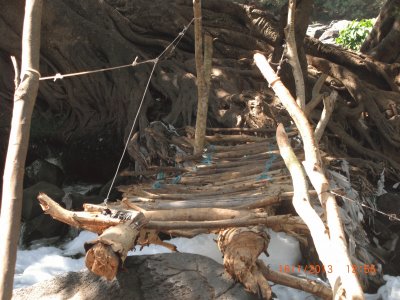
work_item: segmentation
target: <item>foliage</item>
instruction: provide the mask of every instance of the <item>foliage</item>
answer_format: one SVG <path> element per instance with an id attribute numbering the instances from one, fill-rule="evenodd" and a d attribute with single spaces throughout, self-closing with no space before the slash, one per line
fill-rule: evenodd
<path id="1" fill-rule="evenodd" d="M 374 24 L 374 19 L 363 19 L 359 21 L 358 20 L 354 20 L 344 29 L 340 31 L 339 36 L 335 41 L 337 44 L 341 45 L 346 48 L 357 51 L 359 50 L 362 44 L 372 29 Z"/>

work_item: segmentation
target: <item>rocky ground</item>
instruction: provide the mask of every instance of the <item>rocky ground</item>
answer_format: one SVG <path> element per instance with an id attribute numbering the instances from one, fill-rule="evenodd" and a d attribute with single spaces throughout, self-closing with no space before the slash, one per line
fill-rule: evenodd
<path id="1" fill-rule="evenodd" d="M 213 299 L 258 299 L 258 297 L 245 291 L 242 285 L 232 280 L 224 270 L 223 266 L 211 259 L 203 256 L 183 253 L 177 254 L 161 254 L 149 256 L 138 256 L 128 257 L 125 263 L 124 268 L 112 282 L 102 279 L 88 271 L 76 272 L 71 272 L 48 281 L 42 282 L 26 288 L 15 290 L 13 299 L 17 300 L 40 299 L 95 299 L 99 300 L 118 299 L 179 299 L 183 300 L 202 299 L 206 300 Z"/>

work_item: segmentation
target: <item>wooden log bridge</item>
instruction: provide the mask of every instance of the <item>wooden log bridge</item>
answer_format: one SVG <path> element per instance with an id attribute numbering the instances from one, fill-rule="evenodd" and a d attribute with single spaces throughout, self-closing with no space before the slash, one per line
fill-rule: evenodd
<path id="1" fill-rule="evenodd" d="M 278 151 L 274 130 L 259 130 L 219 129 L 215 128 L 206 130 L 213 135 L 206 136 L 206 146 L 202 155 L 192 155 L 193 140 L 189 137 L 173 138 L 167 141 L 188 150 L 186 154 L 174 156 L 175 166 L 152 167 L 140 172 L 122 171 L 121 176 L 136 176 L 142 179 L 139 184 L 118 187 L 123 193 L 122 199 L 103 205 L 84 204 L 84 211 L 74 212 L 66 210 L 44 194 L 37 196 L 45 213 L 49 214 L 54 218 L 70 225 L 100 234 L 97 239 L 86 244 L 86 265 L 93 273 L 113 280 L 126 257 L 127 252 L 137 245 L 145 246 L 151 244 L 163 245 L 173 251 L 177 250 L 175 246 L 160 239 L 157 233 L 162 232 L 175 236 L 192 237 L 198 234 L 211 232 L 219 234 L 218 245 L 224 257 L 224 265 L 227 272 L 235 279 L 241 281 L 248 290 L 259 294 L 265 299 L 272 297 L 268 280 L 307 291 L 325 299 L 333 298 L 331 290 L 325 286 L 311 280 L 298 278 L 287 274 L 281 274 L 268 269 L 257 257 L 263 252 L 267 253 L 269 238 L 267 228 L 288 233 L 305 242 L 309 231 L 303 221 L 297 216 L 292 215 L 291 201 L 293 194 L 292 180 Z M 309 190 L 311 197 L 317 199 L 314 190 Z M 296 132 L 291 130 L 288 136 L 297 136 Z M 302 157 L 300 145 L 296 155 Z M 281 214 L 275 214 L 278 206 Z"/>

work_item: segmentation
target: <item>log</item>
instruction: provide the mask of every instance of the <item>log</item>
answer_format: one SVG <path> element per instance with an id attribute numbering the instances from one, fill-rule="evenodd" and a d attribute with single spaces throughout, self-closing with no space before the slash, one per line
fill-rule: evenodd
<path id="1" fill-rule="evenodd" d="M 305 108 L 306 97 L 305 88 L 305 84 L 300 62 L 299 57 L 297 51 L 297 44 L 295 38 L 295 24 L 296 4 L 296 0 L 289 0 L 288 8 L 287 25 L 285 29 L 286 43 L 287 48 L 286 51 L 286 56 L 288 59 L 288 61 L 293 70 L 293 75 L 295 83 L 296 89 L 296 102 L 300 109 L 304 110 Z"/>
<path id="2" fill-rule="evenodd" d="M 272 292 L 267 280 L 265 278 L 256 263 L 258 258 L 261 253 L 267 253 L 267 250 L 270 239 L 265 227 L 261 226 L 255 226 L 257 227 L 245 228 L 232 228 L 224 230 L 219 234 L 218 241 L 218 246 L 224 257 L 224 266 L 226 271 L 236 280 L 240 281 L 246 288 L 248 290 L 255 294 L 261 294 L 263 299 L 271 299 L 272 295 Z"/>
<path id="3" fill-rule="evenodd" d="M 294 191 L 293 200 L 293 206 L 298 214 L 306 224 L 309 229 L 319 257 L 323 265 L 328 266 L 332 266 L 332 272 L 326 274 L 331 285 L 334 286 L 339 279 L 339 274 L 335 268 L 336 266 L 333 259 L 334 255 L 328 233 L 323 222 L 317 213 L 312 207 L 309 199 L 308 190 L 308 183 L 302 166 L 293 151 L 282 124 L 279 124 L 277 130 L 277 139 L 282 158 L 283 158 L 292 177 Z"/>
<path id="4" fill-rule="evenodd" d="M 239 218 L 210 221 L 155 221 L 151 220 L 145 225 L 145 229 L 155 229 L 159 231 L 197 229 L 211 229 L 215 230 L 224 228 L 250 226 L 262 224 L 277 231 L 295 232 L 293 231 L 306 232 L 307 228 L 299 218 L 288 215 L 272 216 L 268 216 L 268 214 L 260 212 L 251 212 Z M 97 213 L 81 212 L 72 212 L 65 209 L 45 194 L 40 194 L 38 198 L 45 213 L 50 214 L 51 217 L 69 225 L 77 227 L 101 234 L 105 230 L 110 227 L 129 222 L 136 217 L 139 213 L 135 211 L 130 211 L 126 214 L 126 218 L 123 220 L 116 218 L 111 218 L 106 208 L 104 211 L 105 215 Z"/>
<path id="5" fill-rule="evenodd" d="M 14 74 L 15 78 L 20 75 L 21 79 L 20 83 L 15 89 L 12 114 L 11 126 L 5 163 L 2 186 L 2 195 L 0 201 L 1 212 L 0 213 L 0 226 L 2 234 L 0 241 L 0 299 L 5 300 L 11 299 L 12 295 L 15 267 L 17 255 L 17 249 L 20 232 L 20 223 L 23 199 L 23 191 L 24 169 L 29 143 L 31 121 L 39 86 L 39 80 L 40 76 L 39 69 L 40 48 L 41 40 L 42 0 L 27 0 L 25 3 L 25 14 L 23 23 L 22 42 L 20 40 L 20 35 L 18 35 L 18 50 L 22 46 L 21 61 L 21 74 Z M 24 7 L 24 1 L 18 5 Z M 4 20 L 2 20 L 2 28 L 4 25 Z M 8 10 L 3 7 L 4 2 L 1 9 Z M 3 119 L 6 114 L 2 114 Z"/>
<path id="6" fill-rule="evenodd" d="M 270 84 L 282 103 L 286 108 L 296 124 L 303 140 L 304 146 L 305 158 L 304 167 L 314 187 L 317 192 L 322 206 L 326 211 L 330 237 L 337 259 L 335 266 L 336 266 L 341 278 L 345 291 L 346 297 L 356 299 L 364 299 L 363 292 L 356 274 L 351 274 L 346 270 L 346 266 L 351 264 L 341 220 L 339 216 L 338 207 L 334 195 L 329 192 L 329 183 L 323 172 L 323 167 L 316 143 L 315 142 L 314 135 L 304 113 L 298 106 L 290 93 L 282 83 L 268 63 L 265 57 L 260 54 L 255 54 L 254 57 L 256 63 L 263 75 Z"/>
<path id="7" fill-rule="evenodd" d="M 333 299 L 332 290 L 320 283 L 314 280 L 301 278 L 297 277 L 281 272 L 277 272 L 273 270 L 266 266 L 263 261 L 257 259 L 257 265 L 265 278 L 270 281 L 279 284 L 298 289 L 313 294 L 326 300 Z"/>
<path id="8" fill-rule="evenodd" d="M 84 247 L 86 251 L 85 264 L 90 271 L 99 276 L 104 276 L 107 280 L 111 280 L 116 277 L 118 270 L 123 264 L 127 256 L 128 251 L 133 249 L 139 234 L 141 228 L 145 225 L 147 221 L 143 214 L 139 213 L 133 220 L 110 227 L 103 231 L 99 237 L 92 241 L 85 243 Z"/>
<path id="9" fill-rule="evenodd" d="M 299 218 L 288 215 L 272 216 L 268 216 L 268 214 L 259 212 L 251 212 L 246 215 L 239 218 L 210 221 L 155 221 L 149 220 L 144 229 L 155 229 L 161 231 L 189 229 L 219 229 L 233 227 L 239 227 L 263 224 L 277 231 L 303 231 L 307 230 L 304 224 Z M 110 227 L 118 225 L 122 223 L 129 222 L 140 213 L 136 211 L 131 211 L 125 212 L 125 218 L 121 219 L 114 217 L 110 217 L 112 211 L 104 210 L 104 214 L 85 212 L 72 212 L 63 208 L 56 202 L 46 195 L 42 193 L 37 197 L 43 209 L 46 214 L 50 214 L 53 218 L 69 225 L 77 227 L 101 234 L 105 230 Z"/>

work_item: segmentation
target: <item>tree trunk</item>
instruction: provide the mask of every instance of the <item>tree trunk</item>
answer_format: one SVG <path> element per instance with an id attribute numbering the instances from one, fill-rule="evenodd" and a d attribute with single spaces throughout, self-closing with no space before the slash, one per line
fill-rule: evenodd
<path id="1" fill-rule="evenodd" d="M 361 47 L 360 51 L 371 56 L 377 60 L 388 63 L 393 63 L 395 62 L 400 63 L 400 13 L 399 15 L 400 7 L 400 0 L 387 0 L 380 12 L 373 29 L 370 34 Z"/>
<path id="2" fill-rule="evenodd" d="M 25 162 L 29 142 L 31 118 L 38 90 L 40 76 L 39 71 L 40 35 L 42 7 L 42 0 L 27 0 L 26 3 L 22 43 L 22 54 L 21 81 L 15 93 L 14 100 L 14 104 L 10 136 L 3 180 L 2 200 L 0 226 L 2 233 L 2 237 L 0 241 L 0 257 L 2 257 L 0 265 L 0 298 L 5 300 L 12 298 L 13 282 L 17 248 L 19 236 L 22 204 L 23 181 Z"/>

